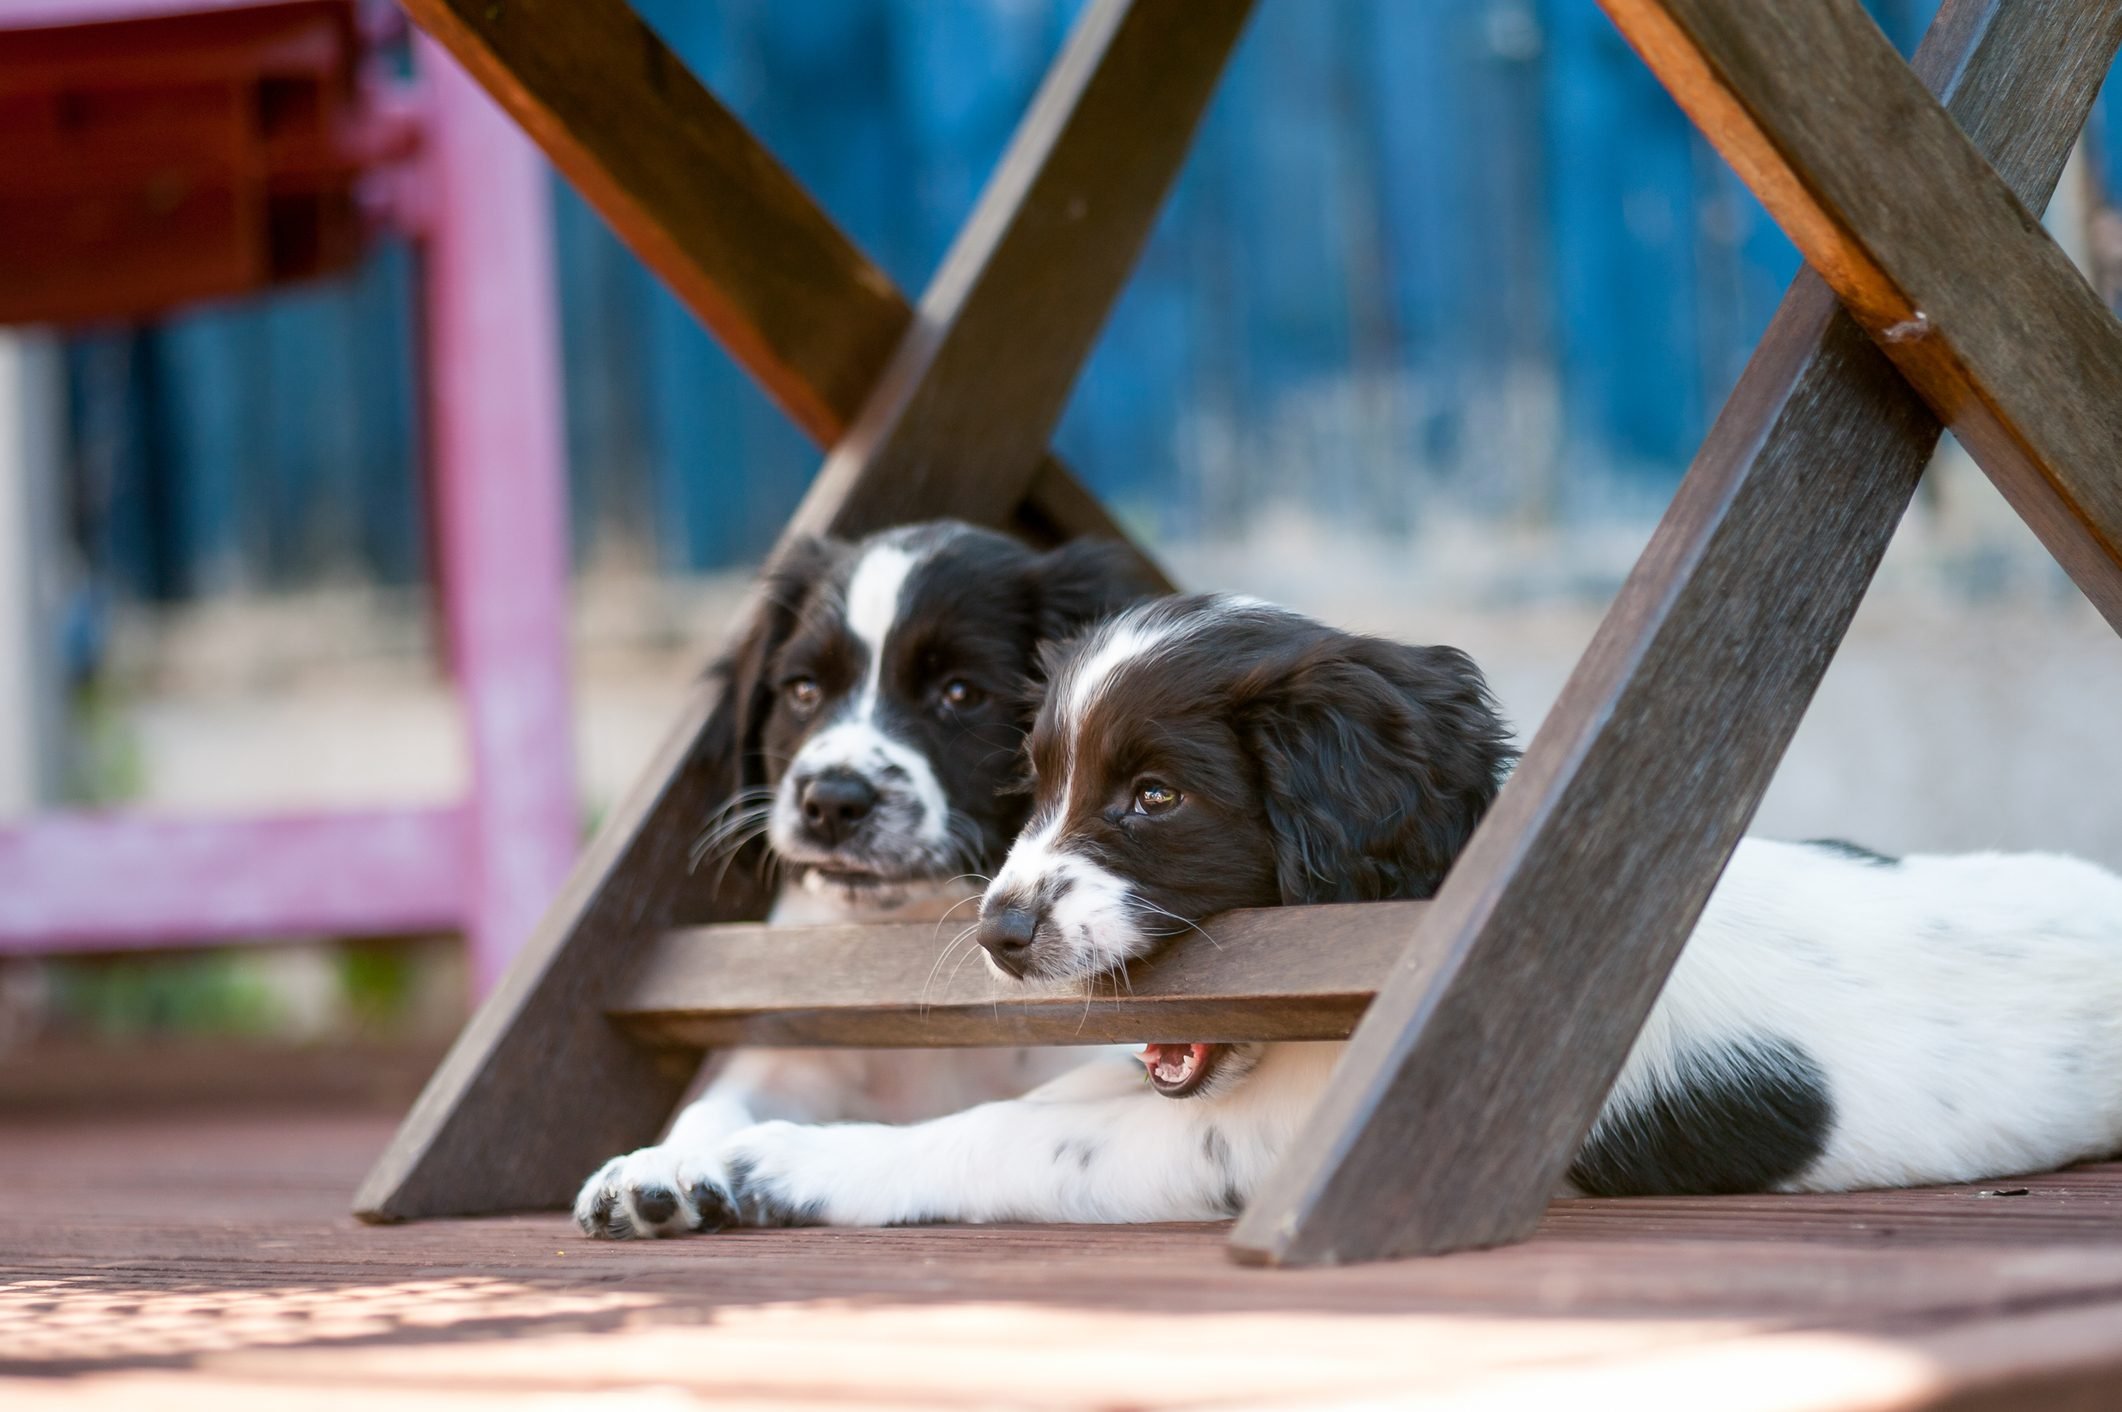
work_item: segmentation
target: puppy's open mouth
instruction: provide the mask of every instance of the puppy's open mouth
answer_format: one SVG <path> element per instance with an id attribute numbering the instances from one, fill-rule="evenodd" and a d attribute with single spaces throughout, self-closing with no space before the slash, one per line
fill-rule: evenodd
<path id="1" fill-rule="evenodd" d="M 1150 1043 L 1145 1045 L 1138 1056 L 1145 1065 L 1151 1085 L 1160 1095 L 1172 1098 L 1189 1097 L 1201 1090 L 1210 1079 L 1228 1053 L 1228 1046 L 1223 1044 L 1198 1044 Z"/>

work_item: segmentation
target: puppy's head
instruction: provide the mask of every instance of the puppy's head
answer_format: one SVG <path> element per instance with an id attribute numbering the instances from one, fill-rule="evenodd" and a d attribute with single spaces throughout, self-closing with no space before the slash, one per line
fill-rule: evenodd
<path id="1" fill-rule="evenodd" d="M 854 905 L 890 905 L 909 887 L 991 867 L 1022 821 L 1029 802 L 1010 786 L 1028 717 L 1027 687 L 1039 669 L 1038 649 L 1140 595 L 1144 588 L 1124 551 L 1109 543 L 1082 540 L 1041 555 L 1003 536 L 953 522 L 935 522 L 889 531 L 853 544 L 811 538 L 793 544 L 768 571 L 763 621 L 722 670 L 738 705 L 739 781 L 729 805 L 703 837 L 702 856 L 731 852 L 761 832 L 786 870 Z"/>
<path id="2" fill-rule="evenodd" d="M 1506 729 L 1472 660 L 1450 647 L 1412 647 L 1341 631 L 1253 600 L 1189 596 L 1142 603 L 1096 628 L 1059 656 L 1029 742 L 1036 797 L 1030 821 L 983 899 L 979 938 L 995 967 L 1011 977 L 1091 976 L 1143 954 L 1212 913 L 1235 907 L 1430 896 L 1492 800 L 1511 757 Z"/>

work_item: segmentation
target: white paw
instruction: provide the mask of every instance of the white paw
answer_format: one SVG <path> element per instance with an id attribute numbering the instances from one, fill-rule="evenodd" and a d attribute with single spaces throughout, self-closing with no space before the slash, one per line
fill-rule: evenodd
<path id="1" fill-rule="evenodd" d="M 720 1166 L 713 1159 L 673 1144 L 645 1148 L 611 1159 L 583 1185 L 573 1209 L 578 1225 L 589 1236 L 614 1239 L 673 1236 L 696 1231 L 714 1231 L 729 1223 L 730 1202 Z"/>

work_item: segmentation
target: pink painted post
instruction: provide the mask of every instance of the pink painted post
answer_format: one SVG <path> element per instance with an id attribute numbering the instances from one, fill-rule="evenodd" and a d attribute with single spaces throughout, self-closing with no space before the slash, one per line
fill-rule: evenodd
<path id="1" fill-rule="evenodd" d="M 469 926 L 474 982 L 481 994 L 495 981 L 567 877 L 580 837 L 568 677 L 566 483 L 548 169 L 531 144 L 441 48 L 423 37 L 416 52 L 429 110 L 426 255 L 427 371 L 438 572 L 453 665 L 464 703 L 471 760 Z"/>

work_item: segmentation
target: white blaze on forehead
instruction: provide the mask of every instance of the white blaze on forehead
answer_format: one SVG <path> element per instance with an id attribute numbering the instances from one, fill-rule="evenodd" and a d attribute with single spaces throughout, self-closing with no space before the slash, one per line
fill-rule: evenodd
<path id="1" fill-rule="evenodd" d="M 1155 603 L 1123 613 L 1097 631 L 1060 684 L 1058 701 L 1063 757 L 1066 763 L 1062 798 L 1072 797 L 1077 738 L 1092 708 L 1126 666 L 1164 652 L 1216 622 L 1253 609 L 1271 607 L 1256 599 L 1234 596 L 1217 596 L 1182 614 Z"/>
<path id="2" fill-rule="evenodd" d="M 1189 635 L 1199 623 L 1195 617 L 1146 621 L 1135 614 L 1116 621 L 1094 639 L 1088 652 L 1068 676 L 1061 714 L 1066 733 L 1065 745 L 1073 757 L 1075 732 L 1080 729 L 1092 705 L 1125 665 L 1155 653 Z"/>
<path id="3" fill-rule="evenodd" d="M 948 841 L 949 804 L 931 762 L 919 751 L 886 733 L 875 721 L 889 636 L 899 617 L 905 588 L 913 574 L 934 550 L 910 550 L 899 536 L 865 548 L 849 579 L 843 611 L 844 621 L 866 653 L 862 683 L 835 720 L 804 743 L 785 778 L 775 811 L 785 835 L 793 836 L 797 811 L 795 792 L 801 780 L 832 770 L 845 770 L 861 776 L 883 795 L 894 792 L 887 775 L 896 772 L 920 809 L 914 836 L 933 849 Z M 786 837 L 775 842 L 787 852 Z"/>
<path id="4" fill-rule="evenodd" d="M 889 541 L 867 549 L 856 565 L 847 587 L 845 616 L 850 630 L 868 653 L 864 679 L 855 707 L 856 720 L 868 720 L 873 714 L 883 668 L 887 639 L 899 612 L 901 595 L 909 578 L 923 557 Z"/>

